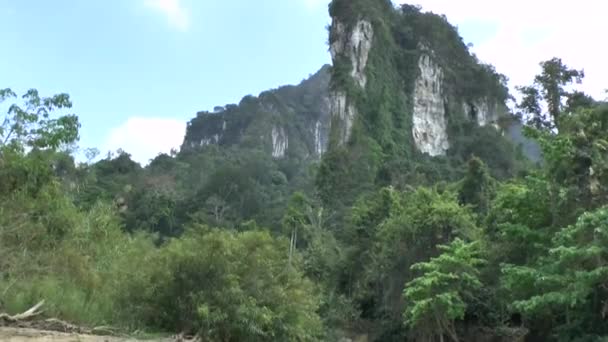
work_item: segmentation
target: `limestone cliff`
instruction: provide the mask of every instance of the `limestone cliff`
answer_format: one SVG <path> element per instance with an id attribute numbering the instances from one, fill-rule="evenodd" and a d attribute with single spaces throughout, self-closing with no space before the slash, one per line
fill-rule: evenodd
<path id="1" fill-rule="evenodd" d="M 447 120 L 444 102 L 443 87 L 443 70 L 434 62 L 429 54 L 423 54 L 419 59 L 418 66 L 420 74 L 416 80 L 413 97 L 414 98 L 413 117 L 413 135 L 414 141 L 419 150 L 432 156 L 444 155 L 449 147 L 449 143 L 447 133 Z"/>
<path id="2" fill-rule="evenodd" d="M 330 49 L 334 66 L 330 99 L 333 121 L 332 132 L 337 146 L 344 145 L 350 139 L 357 120 L 377 141 L 388 138 L 376 135 L 378 129 L 366 129 L 378 119 L 383 119 L 390 128 L 408 130 L 400 133 L 390 132 L 392 143 L 401 144 L 403 149 L 409 148 L 407 139 L 422 153 L 432 156 L 446 155 L 456 139 L 449 136 L 450 126 L 469 120 L 480 126 L 494 125 L 506 111 L 507 91 L 502 76 L 496 73 L 492 67 L 480 63 L 470 53 L 455 29 L 444 17 L 422 12 L 416 7 L 404 5 L 395 9 L 389 0 L 334 0 L 330 6 L 332 21 L 330 32 Z M 388 106 L 387 113 L 380 113 L 383 105 Z"/>
<path id="3" fill-rule="evenodd" d="M 443 16 L 424 12 L 416 6 L 406 5 L 395 6 L 390 0 L 333 0 L 328 8 L 332 22 L 329 31 L 329 47 L 332 59 L 329 102 L 331 121 L 328 152 L 324 155 L 316 183 L 321 196 L 327 206 L 348 206 L 353 204 L 347 201 L 380 186 L 392 185 L 405 187 L 409 184 L 433 184 L 442 180 L 454 180 L 461 177 L 462 165 L 473 155 L 483 160 L 496 178 L 514 176 L 526 161 L 510 139 L 515 136 L 511 125 L 513 121 L 505 104 L 509 96 L 506 79 L 490 65 L 483 64 L 471 53 L 453 25 Z"/>
<path id="4" fill-rule="evenodd" d="M 189 122 L 185 139 L 181 151 L 194 151 L 208 145 L 215 145 L 226 148 L 231 147 L 251 148 L 263 150 L 273 157 L 279 159 L 289 156 L 302 159 L 319 159 L 327 148 L 330 122 L 330 102 L 328 93 L 329 75 L 329 66 L 324 66 L 321 70 L 297 86 L 285 86 L 278 89 L 264 92 L 257 97 L 247 96 L 237 105 L 233 104 L 215 108 L 213 112 L 201 111 Z"/>
<path id="5" fill-rule="evenodd" d="M 473 154 L 481 158 L 502 176 L 515 173 L 515 148 L 506 141 L 510 138 L 517 143 L 521 142 L 520 127 L 504 125 L 508 116 L 505 102 L 509 96 L 505 77 L 497 73 L 492 66 L 482 64 L 470 52 L 455 28 L 443 16 L 422 12 L 419 8 L 408 5 L 394 6 L 390 0 L 334 0 L 330 5 L 329 49 L 333 65 L 324 67 L 313 76 L 296 86 L 287 86 L 261 93 L 258 97 L 245 96 L 240 103 L 215 108 L 213 112 L 203 111 L 190 121 L 181 152 L 198 151 L 212 144 L 221 148 L 239 148 L 261 150 L 276 160 L 290 160 L 317 161 L 327 154 L 321 171 L 330 184 L 332 174 L 345 190 L 374 187 L 376 182 L 391 183 L 396 179 L 421 176 L 405 174 L 404 168 L 414 170 L 433 169 L 435 173 L 425 173 L 424 177 L 448 178 L 459 165 Z M 444 157 L 438 164 L 421 167 L 418 163 L 426 163 L 429 158 Z M 526 147 L 522 150 L 527 153 L 532 150 Z M 340 193 L 335 189 L 327 191 Z"/>
<path id="6" fill-rule="evenodd" d="M 359 20 L 349 32 L 346 25 L 339 21 L 335 21 L 331 28 L 330 36 L 333 37 L 330 48 L 330 52 L 334 63 L 341 58 L 346 57 L 351 66 L 350 76 L 354 81 L 356 86 L 364 90 L 367 82 L 366 69 L 369 53 L 372 47 L 373 35 L 373 28 L 370 22 L 363 20 Z M 338 146 L 344 144 L 350 137 L 353 122 L 356 116 L 356 109 L 352 100 L 347 94 L 347 92 L 341 89 L 333 89 L 330 94 L 330 112 L 337 119 L 333 121 L 333 129 L 336 134 Z"/>

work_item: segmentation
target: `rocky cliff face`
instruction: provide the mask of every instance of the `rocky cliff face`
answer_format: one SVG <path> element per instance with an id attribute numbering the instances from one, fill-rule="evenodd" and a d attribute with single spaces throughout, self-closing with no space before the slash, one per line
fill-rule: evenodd
<path id="1" fill-rule="evenodd" d="M 423 13 L 416 7 L 405 5 L 395 8 L 389 0 L 333 0 L 330 6 L 331 22 L 329 42 L 333 66 L 325 66 L 317 73 L 297 86 L 287 86 L 264 92 L 257 97 L 247 96 L 237 105 L 218 107 L 212 112 L 201 112 L 189 123 L 182 151 L 193 151 L 211 145 L 262 150 L 277 160 L 295 158 L 302 160 L 319 160 L 330 149 L 338 149 L 356 141 L 367 145 L 357 151 L 382 151 L 383 158 L 394 160 L 416 156 L 467 158 L 471 154 L 479 154 L 471 140 L 463 139 L 477 134 L 474 127 L 489 127 L 500 131 L 496 136 L 515 137 L 518 129 L 496 125 L 506 113 L 505 99 L 509 96 L 502 77 L 490 66 L 482 64 L 470 53 L 455 29 L 444 17 L 429 13 Z M 380 165 L 366 165 L 371 171 Z"/>
<path id="2" fill-rule="evenodd" d="M 364 20 L 359 20 L 348 33 L 346 25 L 338 20 L 333 23 L 331 35 L 336 39 L 331 43 L 330 52 L 334 60 L 341 56 L 347 56 L 350 61 L 352 67 L 351 76 L 359 87 L 364 88 L 367 82 L 366 69 L 369 53 L 372 47 L 373 35 L 374 31 L 371 22 Z"/>
<path id="3" fill-rule="evenodd" d="M 274 126 L 271 131 L 272 149 L 272 156 L 276 158 L 280 158 L 284 157 L 289 144 L 289 138 L 284 127 L 280 127 Z"/>
<path id="4" fill-rule="evenodd" d="M 274 90 L 264 92 L 257 97 L 247 96 L 237 105 L 229 105 L 218 107 L 212 112 L 199 112 L 196 117 L 189 122 L 185 139 L 181 151 L 194 151 L 208 145 L 216 145 L 222 147 L 235 147 L 261 149 L 276 159 L 291 157 L 318 160 L 327 149 L 330 121 L 329 66 L 324 66 L 321 70 L 297 86 L 287 86 Z"/>
<path id="5" fill-rule="evenodd" d="M 413 125 L 412 134 L 416 145 L 419 150 L 432 156 L 444 155 L 450 146 L 448 139 L 447 128 L 447 121 L 445 107 L 445 98 L 443 92 L 443 71 L 432 59 L 431 54 L 424 54 L 420 56 L 418 64 L 419 71 L 419 75 L 416 80 L 414 89 Z"/>
<path id="6" fill-rule="evenodd" d="M 350 76 L 353 80 L 356 86 L 364 91 L 367 81 L 366 68 L 370 51 L 372 47 L 373 35 L 373 28 L 370 22 L 363 20 L 358 21 L 350 31 L 346 25 L 338 20 L 335 20 L 331 28 L 330 34 L 334 39 L 330 47 L 331 56 L 334 61 L 344 58 L 350 63 Z M 357 114 L 355 105 L 344 90 L 339 89 L 331 90 L 330 97 L 330 112 L 335 119 L 333 122 L 333 126 L 337 139 L 337 145 L 343 145 L 350 137 L 353 122 Z"/>
<path id="7" fill-rule="evenodd" d="M 394 122 L 408 122 L 409 132 L 402 132 L 409 137 L 418 152 L 432 156 L 445 156 L 452 145 L 449 126 L 456 122 L 473 121 L 479 126 L 494 125 L 505 111 L 506 90 L 499 75 L 490 68 L 482 65 L 471 55 L 454 28 L 442 17 L 428 13 L 423 13 L 415 7 L 407 5 L 395 9 L 387 0 L 334 0 L 331 5 L 332 25 L 330 31 L 330 48 L 335 71 L 332 79 L 331 112 L 334 118 L 332 130 L 337 138 L 337 145 L 343 145 L 350 139 L 355 122 L 359 119 L 369 125 L 371 120 L 377 118 L 381 105 L 392 96 L 397 103 L 388 117 Z M 470 83 L 481 83 L 482 87 L 471 86 Z M 374 74 L 370 82 L 370 68 Z"/>
<path id="8" fill-rule="evenodd" d="M 332 19 L 329 41 L 332 63 L 329 100 L 331 116 L 331 127 L 328 151 L 324 156 L 318 177 L 318 189 L 326 205 L 348 206 L 353 203 L 341 202 L 345 198 L 355 198 L 370 189 L 385 185 L 404 186 L 413 182 L 431 184 L 440 180 L 451 180 L 459 178 L 463 163 L 474 155 L 485 162 L 497 178 L 513 176 L 523 163 L 515 147 L 508 138 L 513 136 L 505 125 L 509 116 L 505 103 L 509 96 L 505 77 L 496 72 L 492 66 L 483 64 L 470 52 L 455 28 L 444 16 L 422 12 L 420 8 L 408 5 L 395 6 L 390 0 L 333 0 L 328 8 Z"/>

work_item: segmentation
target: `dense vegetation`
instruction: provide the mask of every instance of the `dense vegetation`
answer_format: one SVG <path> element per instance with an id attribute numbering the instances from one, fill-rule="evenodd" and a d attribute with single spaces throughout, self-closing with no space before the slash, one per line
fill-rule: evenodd
<path id="1" fill-rule="evenodd" d="M 405 5 L 395 8 L 389 0 L 333 0 L 329 7 L 330 17 L 347 26 L 346 33 L 360 20 L 366 20 L 373 25 L 373 43 L 377 48 L 371 48 L 365 70 L 367 79 L 364 90 L 351 78 L 352 64 L 348 56 L 340 55 L 335 58 L 330 88 L 344 93 L 357 110 L 350 139 L 347 146 L 338 146 L 334 136 L 330 137 L 330 148 L 322 163 L 317 186 L 325 205 L 338 209 L 342 206 L 349 206 L 363 193 L 379 186 L 393 185 L 401 189 L 408 185 L 431 185 L 441 180 L 454 181 L 462 176 L 462 164 L 473 154 L 484 160 L 495 177 L 502 179 L 514 176 L 521 171 L 525 163 L 521 154 L 496 130 L 490 127 L 480 127 L 463 108 L 481 100 L 497 104 L 497 112 L 505 111 L 499 123 L 508 128 L 512 119 L 503 106 L 509 96 L 505 76 L 497 73 L 492 66 L 481 63 L 470 52 L 455 28 L 443 16 L 422 12 L 417 6 Z M 447 158 L 433 159 L 417 150 L 412 133 L 415 82 L 420 73 L 418 61 L 423 54 L 431 57 L 444 73 L 443 89 L 450 145 Z M 330 30 L 329 44 L 340 39 L 338 30 Z"/>
<path id="2" fill-rule="evenodd" d="M 370 340 L 401 341 L 514 340 L 524 335 L 532 341 L 597 341 L 608 337 L 608 104 L 567 89 L 584 74 L 570 69 L 557 58 L 542 63 L 534 85 L 520 88 L 524 97 L 517 109 L 527 136 L 542 148 L 542 164 L 530 163 L 492 127 L 478 128 L 452 118 L 451 127 L 457 140 L 446 157 L 432 158 L 418 154 L 406 135 L 408 122 L 397 123 L 394 108 L 408 109 L 408 93 L 376 88 L 392 67 L 401 72 L 395 60 L 382 61 L 379 53 L 371 57 L 370 94 L 359 94 L 363 113 L 378 112 L 378 118 L 359 128 L 352 144 L 328 151 L 321 163 L 297 155 L 272 159 L 267 146 L 240 139 L 190 148 L 157 157 L 143 168 L 123 150 L 94 162 L 76 163 L 72 152 L 77 143 L 79 123 L 66 93 L 44 98 L 32 89 L 20 98 L 9 89 L 0 90 L 0 103 L 7 113 L 0 128 L 0 312 L 20 313 L 45 298 L 45 314 L 88 326 L 110 325 L 129 331 L 140 330 L 195 333 L 209 341 L 335 341 L 342 337 L 368 334 Z M 478 94 L 481 88 L 507 99 L 499 76 L 487 68 L 478 75 L 495 75 L 497 79 L 466 83 L 461 72 L 472 72 L 477 66 L 455 31 L 444 19 L 407 6 L 395 11 L 383 1 L 335 1 L 330 10 L 346 17 L 349 10 L 371 9 L 390 18 L 378 24 L 399 34 L 428 35 L 452 62 L 463 61 L 462 71 L 454 70 L 451 97 Z M 284 88 L 278 99 L 246 99 L 240 106 L 221 109 L 234 120 L 270 101 L 298 113 L 314 107 L 296 88 Z M 199 141 L 195 127 L 212 114 L 203 113 L 189 125 L 192 141 Z M 258 133 L 254 120 L 241 127 L 253 137 Z M 395 42 L 392 34 L 385 36 L 389 49 L 411 41 Z M 333 82 L 340 82 L 340 70 L 334 70 Z"/>

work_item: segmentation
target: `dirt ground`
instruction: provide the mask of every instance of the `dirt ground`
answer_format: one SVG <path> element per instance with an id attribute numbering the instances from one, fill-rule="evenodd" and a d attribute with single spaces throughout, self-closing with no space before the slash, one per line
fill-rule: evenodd
<path id="1" fill-rule="evenodd" d="M 82 342 L 162 342 L 171 342 L 176 341 L 171 338 L 147 340 L 140 340 L 132 338 L 113 337 L 66 333 L 25 328 L 20 328 L 0 327 L 0 342 Z"/>

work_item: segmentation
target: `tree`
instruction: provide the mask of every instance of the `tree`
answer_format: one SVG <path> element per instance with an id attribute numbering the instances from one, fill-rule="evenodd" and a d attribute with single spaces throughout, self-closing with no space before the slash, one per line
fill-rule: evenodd
<path id="1" fill-rule="evenodd" d="M 551 193 L 550 199 L 552 207 L 554 224 L 571 224 L 586 210 L 597 208 L 608 202 L 608 189 L 605 185 L 608 180 L 608 141 L 605 136 L 608 129 L 608 105 L 597 105 L 590 108 L 580 108 L 561 120 L 561 126 L 559 134 L 553 134 L 549 132 L 529 129 L 527 134 L 537 140 L 543 152 L 544 165 L 544 176 L 548 182 Z"/>
<path id="2" fill-rule="evenodd" d="M 454 193 L 440 192 L 435 189 L 421 188 L 414 191 L 398 192 L 388 187 L 379 191 L 377 195 L 369 197 L 367 203 L 363 202 L 356 208 L 354 225 L 349 227 L 351 236 L 345 241 L 345 245 L 349 246 L 348 253 L 349 260 L 348 267 L 354 293 L 362 303 L 375 303 L 368 314 L 381 314 L 398 321 L 402 314 L 404 304 L 401 299 L 404 283 L 414 275 L 409 270 L 412 265 L 438 255 L 437 245 L 448 243 L 457 237 L 472 239 L 478 238 L 479 233 L 474 217 L 468 208 L 460 206 Z"/>
<path id="3" fill-rule="evenodd" d="M 141 230 L 160 234 L 160 238 L 176 236 L 181 232 L 181 227 L 177 225 L 175 214 L 177 199 L 172 194 L 153 189 L 137 189 L 130 197 L 128 203 L 128 209 L 123 215 L 127 230 L 131 232 Z"/>
<path id="4" fill-rule="evenodd" d="M 565 177 L 556 181 L 570 186 L 572 196 L 580 206 L 586 209 L 594 209 L 608 203 L 608 140 L 607 136 L 608 128 L 608 105 L 603 104 L 592 107 L 578 109 L 574 114 L 569 116 L 563 125 L 568 134 L 561 138 L 571 140 L 571 151 L 564 155 L 564 160 L 561 165 L 561 170 L 556 166 L 554 173 L 560 172 Z"/>
<path id="5" fill-rule="evenodd" d="M 290 199 L 282 219 L 283 234 L 290 235 L 292 240 L 294 249 L 298 247 L 306 248 L 313 238 L 322 232 L 325 216 L 323 212 L 323 208 L 317 205 L 302 192 L 295 192 Z"/>
<path id="6" fill-rule="evenodd" d="M 288 239 L 275 239 L 266 231 L 248 231 L 240 233 L 197 226 L 192 228 L 181 238 L 173 241 L 164 248 L 160 257 L 156 261 L 158 266 L 151 279 L 143 280 L 154 282 L 155 286 L 145 299 L 145 310 L 151 323 L 173 330 L 198 332 L 204 340 L 221 341 L 315 341 L 320 339 L 322 331 L 321 321 L 316 313 L 319 302 L 313 291 L 313 285 L 301 272 L 301 259 L 296 255 L 290 268 L 287 263 Z"/>
<path id="7" fill-rule="evenodd" d="M 429 261 L 415 264 L 411 267 L 413 271 L 421 272 L 420 276 L 407 283 L 403 295 L 406 301 L 406 306 L 404 314 L 404 322 L 411 330 L 416 340 L 433 342 L 437 336 L 442 342 L 446 335 L 453 341 L 458 341 L 455 326 L 455 321 L 464 318 L 468 301 L 475 297 L 475 292 L 482 287 L 478 267 L 482 266 L 486 261 L 480 257 L 480 246 L 478 242 L 467 243 L 457 237 L 451 244 L 438 246 L 442 253 Z"/>
<path id="8" fill-rule="evenodd" d="M 9 105 L 8 109 L 3 121 L 0 121 L 0 180 L 0 194 L 7 195 L 22 189 L 33 195 L 38 192 L 47 184 L 53 180 L 57 157 L 63 158 L 56 153 L 58 148 L 71 144 L 78 140 L 78 130 L 80 126 L 77 117 L 72 114 L 52 118 L 51 114 L 55 111 L 72 108 L 68 94 L 61 94 L 46 98 L 41 98 L 35 89 L 30 89 L 22 98 L 24 103 L 20 105 L 14 103 Z M 16 98 L 16 94 L 9 88 L 0 90 L 0 105 L 8 100 Z"/>
<path id="9" fill-rule="evenodd" d="M 487 215 L 490 209 L 490 204 L 495 192 L 495 180 L 490 176 L 486 166 L 478 157 L 472 157 L 468 163 L 467 171 L 461 185 L 459 192 L 459 199 L 460 203 L 472 206 L 476 212 L 484 216 Z"/>
<path id="10" fill-rule="evenodd" d="M 533 85 L 529 86 L 517 87 L 523 96 L 522 101 L 518 104 L 518 108 L 526 115 L 527 122 L 538 129 L 546 129 L 559 128 L 562 113 L 564 112 L 564 98 L 568 98 L 575 97 L 580 98 L 580 92 L 570 93 L 565 88 L 574 82 L 581 83 L 584 76 L 584 71 L 572 69 L 565 65 L 560 58 L 554 58 L 550 60 L 541 62 L 540 65 L 542 70 L 540 74 L 535 77 Z M 544 100 L 547 112 L 543 112 L 542 100 Z"/>
<path id="11" fill-rule="evenodd" d="M 485 221 L 486 235 L 490 242 L 491 254 L 491 260 L 497 265 L 504 262 L 519 264 L 524 264 L 535 260 L 546 251 L 553 232 L 552 227 L 552 215 L 550 195 L 547 180 L 541 175 L 531 175 L 523 179 L 498 185 L 496 195 L 491 204 L 490 212 Z"/>
<path id="12" fill-rule="evenodd" d="M 31 88 L 21 97 L 24 101 L 23 105 L 11 104 L 0 127 L 0 150 L 7 148 L 22 151 L 26 148 L 53 149 L 78 141 L 78 130 L 80 126 L 77 116 L 70 114 L 52 118 L 51 113 L 57 110 L 68 109 L 73 107 L 68 94 L 60 94 L 45 98 L 40 96 L 37 90 Z M 10 88 L 0 90 L 0 103 L 12 98 L 16 98 L 16 95 Z"/>
<path id="13" fill-rule="evenodd" d="M 553 239 L 552 247 L 539 263 L 522 266 L 507 265 L 503 268 L 504 278 L 503 283 L 513 298 L 512 310 L 521 313 L 528 322 L 537 325 L 540 320 L 548 321 L 550 333 L 563 339 L 586 336 L 596 338 L 608 336 L 608 330 L 604 320 L 608 314 L 608 291 L 606 287 L 608 280 L 608 208 L 604 208 L 582 215 L 575 224 L 562 229 Z M 532 324 L 531 328 L 538 328 Z"/>
<path id="14" fill-rule="evenodd" d="M 303 262 L 303 270 L 306 276 L 317 284 L 322 295 L 321 300 L 322 304 L 319 310 L 326 324 L 333 329 L 347 324 L 357 316 L 356 311 L 349 299 L 339 292 L 339 280 L 344 270 L 345 260 L 344 248 L 335 237 L 333 233 L 325 226 L 327 217 L 319 203 L 300 192 L 296 192 L 290 199 L 282 220 L 283 236 L 290 236 L 290 255 L 289 259 L 290 265 L 294 256 L 301 254 Z"/>

